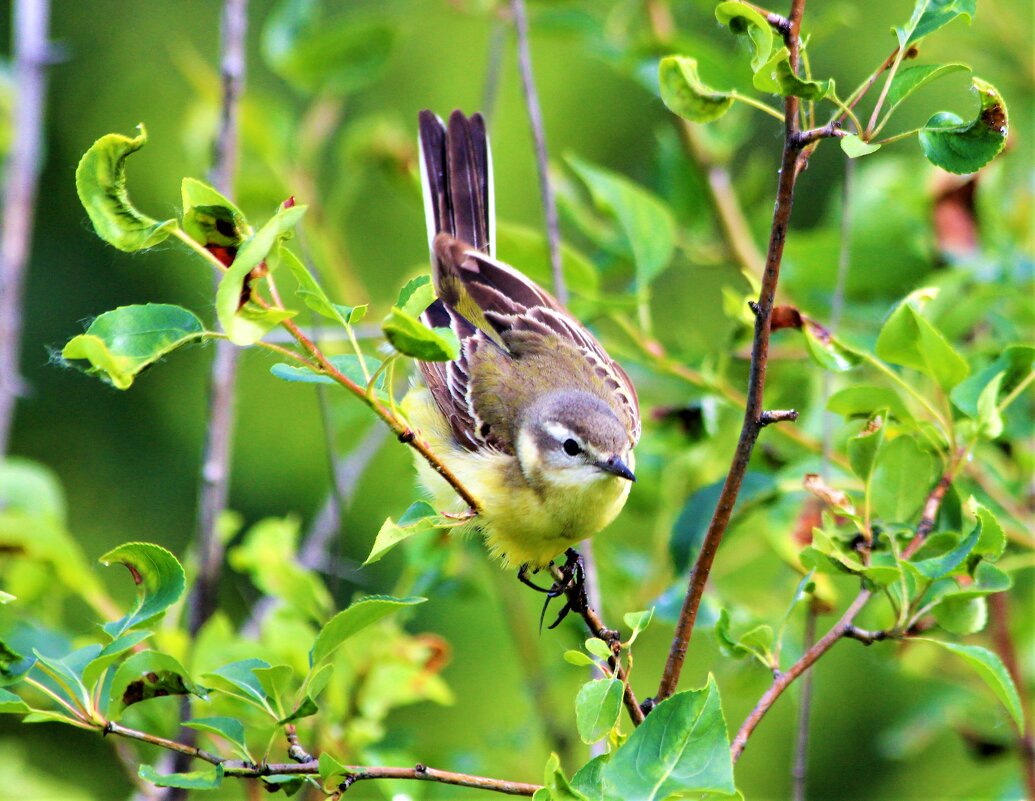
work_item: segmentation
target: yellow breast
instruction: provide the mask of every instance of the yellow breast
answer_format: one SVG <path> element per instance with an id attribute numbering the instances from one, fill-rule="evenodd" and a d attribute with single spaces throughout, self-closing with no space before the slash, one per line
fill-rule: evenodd
<path id="1" fill-rule="evenodd" d="M 473 523 L 481 530 L 491 553 L 509 568 L 527 564 L 534 569 L 546 566 L 555 557 L 579 541 L 595 534 L 608 525 L 623 507 L 631 486 L 629 481 L 603 474 L 576 485 L 555 486 L 546 481 L 531 486 L 522 474 L 516 456 L 495 451 L 472 452 L 458 446 L 429 392 L 423 387 L 415 387 L 405 396 L 403 407 L 410 421 L 444 463 L 482 504 L 482 512 Z M 449 485 L 418 454 L 416 461 L 420 481 L 431 495 L 435 506 L 442 511 L 462 511 L 463 504 Z"/>

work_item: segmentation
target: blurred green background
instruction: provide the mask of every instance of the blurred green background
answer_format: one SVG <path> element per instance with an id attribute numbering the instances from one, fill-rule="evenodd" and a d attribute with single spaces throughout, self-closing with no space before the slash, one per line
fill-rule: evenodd
<path id="1" fill-rule="evenodd" d="M 22 366 L 32 393 L 19 404 L 10 453 L 50 465 L 66 488 L 71 528 L 91 559 L 126 540 L 150 540 L 183 555 L 192 537 L 211 347 L 179 351 L 124 393 L 49 361 L 49 354 L 101 312 L 128 303 L 177 302 L 212 320 L 211 278 L 205 267 L 169 243 L 147 254 L 119 254 L 96 238 L 74 192 L 74 165 L 96 137 L 146 123 L 151 143 L 129 163 L 131 195 L 139 207 L 156 217 L 174 215 L 182 176 L 205 177 L 218 96 L 219 2 L 55 2 L 52 33 L 66 57 L 51 70 L 43 173 L 27 290 Z M 249 5 L 246 137 L 236 200 L 252 218 L 261 220 L 287 195 L 319 200 L 326 261 L 343 272 L 327 284 L 345 290 L 341 303 L 371 302 L 375 322 L 408 278 L 426 268 L 426 241 L 418 188 L 409 170 L 418 109 L 475 111 L 482 102 L 495 27 L 489 1 L 326 3 L 330 9 L 387 24 L 397 37 L 382 72 L 347 98 L 330 93 L 315 104 L 266 67 L 260 42 L 274 3 L 254 0 Z M 699 175 L 680 153 L 669 113 L 629 67 L 646 12 L 640 2 L 532 2 L 532 52 L 549 146 L 559 181 L 574 183 L 562 157 L 570 152 L 644 183 L 673 205 L 689 243 L 658 282 L 653 312 L 659 338 L 688 365 L 712 364 L 732 344 L 720 288 L 739 281 L 735 267 L 709 244 L 717 237 Z M 934 686 L 891 651 L 844 643 L 819 666 L 809 778 L 811 799 L 1005 798 L 1018 772 L 1013 757 L 979 759 L 943 720 L 924 727 L 924 706 L 955 685 Z M 443 674 L 456 696 L 453 706 L 419 705 L 390 718 L 387 748 L 405 747 L 429 765 L 537 782 L 548 753 L 503 616 L 498 585 L 514 580 L 484 559 L 478 543 L 458 544 L 459 578 L 442 586 L 407 628 L 438 633 L 451 644 L 452 660 Z M 922 48 L 926 63 L 961 60 L 999 88 L 1011 107 L 1010 151 L 988 171 L 990 218 L 1010 235 L 991 244 L 988 268 L 1022 284 L 1031 275 L 1032 83 L 1032 4 L 1026 0 L 980 4 L 973 25 L 954 23 Z M 230 504 L 247 522 L 292 513 L 310 519 L 329 490 L 328 460 L 319 407 L 312 388 L 275 381 L 267 355 L 249 350 L 242 358 Z M 870 338 L 892 302 L 940 268 L 930 227 L 932 170 L 909 139 L 858 166 L 859 220 L 845 326 Z M 725 415 L 714 438 L 663 464 L 679 433 L 648 425 L 635 489 L 624 515 L 596 541 L 608 620 L 655 603 L 673 577 L 658 566 L 680 507 L 693 491 L 723 476 L 737 415 Z M 51 787 L 50 798 L 125 799 L 133 789 L 105 740 L 74 729 L 0 722 L 0 763 L 28 784 L 0 782 L 0 798 L 22 799 Z M 819 319 L 829 313 L 843 155 L 832 145 L 821 147 L 799 185 L 784 287 Z M 806 17 L 813 73 L 834 75 L 844 95 L 892 51 L 891 27 L 909 18 L 909 1 L 831 2 L 809 4 Z M 540 230 L 538 187 L 511 34 L 506 28 L 491 126 L 499 217 Z M 779 585 L 788 600 L 797 579 L 767 548 L 763 534 L 791 526 L 794 517 L 769 509 L 740 522 L 720 552 L 714 580 L 720 595 L 778 619 L 768 588 Z M 389 441 L 367 469 L 343 527 L 341 555 L 362 562 L 384 517 L 401 513 L 416 496 L 410 454 Z M 729 126 L 744 144 L 730 164 L 760 248 L 768 229 L 780 142 L 778 127 L 762 115 L 737 113 Z M 787 798 L 795 696 L 792 692 L 763 724 L 738 768 L 738 782 L 750 800 Z M 695 688 L 716 672 L 730 726 L 736 727 L 771 679 L 760 667 L 720 658 L 712 638 L 703 632 L 695 638 L 682 686 Z M 720 87 L 738 79 L 731 38 L 714 21 L 711 2 L 674 3 L 682 40 L 700 57 L 704 79 Z M 581 636 L 574 623 L 536 636 L 537 598 L 519 594 L 525 627 L 541 652 L 560 717 L 573 729 L 573 696 L 583 675 L 560 658 Z M 945 107 L 969 119 L 975 107 L 962 72 L 926 89 L 894 125 L 909 128 Z M 671 625 L 657 622 L 638 646 L 633 682 L 641 696 L 652 692 L 667 648 Z M 774 365 L 773 406 L 821 407 L 799 364 Z M 337 585 L 342 606 L 352 591 L 389 591 L 404 562 L 399 553 Z M 643 375 L 633 370 L 646 411 L 701 400 L 683 385 Z M 338 449 L 345 451 L 371 423 L 348 401 L 332 404 Z M 233 617 L 242 618 L 259 592 L 228 568 L 220 601 Z M 453 788 L 405 788 L 441 799 L 475 794 Z M 332 123 L 320 147 L 307 149 L 306 133 L 319 132 L 323 113 Z M 9 41 L 10 3 L 0 3 L 0 40 Z M 348 798 L 381 798 L 378 787 L 359 785 Z M 1031 593 L 1014 617 L 1030 630 Z M 818 432 L 821 416 L 813 410 L 802 424 Z M 623 277 L 610 273 L 608 287 L 620 291 Z M 121 598 L 125 585 L 102 572 Z"/>

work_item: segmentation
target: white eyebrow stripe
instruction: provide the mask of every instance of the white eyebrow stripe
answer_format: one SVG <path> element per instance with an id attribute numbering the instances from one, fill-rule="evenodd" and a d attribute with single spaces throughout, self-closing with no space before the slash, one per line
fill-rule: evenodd
<path id="1" fill-rule="evenodd" d="M 543 427 L 551 436 L 559 442 L 562 442 L 567 439 L 571 439 L 578 443 L 581 448 L 584 444 L 581 438 L 561 423 L 555 422 L 546 422 Z"/>

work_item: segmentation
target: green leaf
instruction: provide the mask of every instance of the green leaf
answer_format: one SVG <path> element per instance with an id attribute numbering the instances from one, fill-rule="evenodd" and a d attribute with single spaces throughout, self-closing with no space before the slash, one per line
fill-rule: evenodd
<path id="1" fill-rule="evenodd" d="M 978 526 L 953 549 L 941 555 L 913 562 L 912 566 L 922 575 L 927 578 L 933 580 L 939 579 L 949 574 L 963 563 L 973 550 L 978 541 L 982 528 Z"/>
<path id="2" fill-rule="evenodd" d="M 794 96 L 808 100 L 818 100 L 827 96 L 834 87 L 834 81 L 830 79 L 824 81 L 806 80 L 799 77 L 791 70 L 789 50 L 785 47 L 774 51 L 767 61 L 754 73 L 753 84 L 757 90 L 787 97 Z"/>
<path id="3" fill-rule="evenodd" d="M 998 374 L 985 388 L 978 397 L 977 408 L 977 432 L 980 436 L 990 439 L 996 439 L 1003 431 L 1003 420 L 997 406 L 1000 387 L 1006 375 L 1005 371 Z"/>
<path id="4" fill-rule="evenodd" d="M 960 71 L 971 71 L 967 65 L 960 63 L 951 63 L 940 65 L 922 65 L 901 69 L 896 74 L 889 88 L 886 99 L 888 108 L 885 116 L 890 116 L 897 106 L 919 89 L 943 76 Z"/>
<path id="5" fill-rule="evenodd" d="M 1000 392 L 1009 392 L 1030 374 L 1035 364 L 1035 347 L 1024 345 L 1010 345 L 1003 349 L 999 356 L 990 364 L 981 370 L 971 375 L 953 389 L 950 396 L 953 404 L 972 419 L 979 418 L 978 402 L 987 386 L 1001 373 L 1006 373 L 1000 386 Z"/>
<path id="6" fill-rule="evenodd" d="M 391 517 L 386 519 L 377 534 L 370 553 L 364 562 L 364 566 L 377 562 L 397 545 L 401 542 L 413 536 L 435 530 L 463 525 L 464 521 L 439 515 L 431 505 L 424 501 L 417 501 L 408 508 L 396 523 Z"/>
<path id="7" fill-rule="evenodd" d="M 241 303 L 249 273 L 262 262 L 272 260 L 274 251 L 298 223 L 306 211 L 306 206 L 295 205 L 287 208 L 282 208 L 252 237 L 243 243 L 231 265 L 223 275 L 216 292 L 216 314 L 230 341 L 243 346 L 253 344 L 274 326 L 295 313 L 274 309 L 263 309 L 250 302 Z"/>
<path id="8" fill-rule="evenodd" d="M 135 542 L 122 545 L 101 556 L 99 561 L 106 566 L 116 563 L 123 564 L 129 571 L 137 587 L 137 601 L 132 610 L 120 620 L 103 624 L 103 630 L 115 640 L 128 630 L 152 622 L 179 600 L 185 589 L 185 572 L 175 556 L 164 548 L 150 543 Z"/>
<path id="9" fill-rule="evenodd" d="M 917 0 L 910 20 L 905 26 L 894 28 L 901 48 L 914 44 L 960 16 L 965 16 L 969 24 L 976 12 L 976 0 Z"/>
<path id="10" fill-rule="evenodd" d="M 991 689 L 1007 710 L 1019 730 L 1023 732 L 1025 727 L 1021 702 L 1016 688 L 1006 669 L 997 655 L 983 647 L 971 645 L 965 645 L 926 638 L 914 638 L 914 641 L 919 640 L 936 644 L 965 660 Z"/>
<path id="11" fill-rule="evenodd" d="M 610 645 L 604 641 L 596 637 L 592 637 L 584 640 L 584 646 L 588 652 L 602 659 L 609 659 L 614 655 Z"/>
<path id="12" fill-rule="evenodd" d="M 920 312 L 922 305 L 935 294 L 931 289 L 921 289 L 910 294 L 894 310 L 881 328 L 876 345 L 876 355 L 886 361 L 918 370 L 935 380 L 945 390 L 949 390 L 967 376 L 969 368 L 966 362 L 944 337 Z"/>
<path id="13" fill-rule="evenodd" d="M 939 112 L 931 117 L 919 133 L 919 142 L 924 156 L 933 164 L 951 173 L 962 174 L 975 172 L 996 157 L 1004 147 L 1008 133 L 1008 116 L 1006 104 L 994 86 L 976 77 L 972 81 L 972 87 L 979 95 L 980 107 L 977 117 L 968 123 L 952 112 Z"/>
<path id="14" fill-rule="evenodd" d="M 874 514 L 886 523 L 909 523 L 920 509 L 932 487 L 936 476 L 936 463 L 933 456 L 921 448 L 912 436 L 900 436 L 886 444 L 877 454 L 871 482 L 871 503 Z"/>
<path id="15" fill-rule="evenodd" d="M 880 144 L 873 143 L 862 140 L 857 134 L 850 133 L 841 137 L 839 141 L 842 151 L 850 158 L 858 158 L 875 152 L 881 148 Z"/>
<path id="16" fill-rule="evenodd" d="M 601 754 L 582 766 L 573 776 L 571 780 L 572 789 L 595 801 L 604 801 L 604 792 L 602 770 L 610 759 L 610 754 Z"/>
<path id="17" fill-rule="evenodd" d="M 152 635 L 152 631 L 144 630 L 137 630 L 128 632 L 109 643 L 99 652 L 97 656 L 85 666 L 82 677 L 84 685 L 91 688 L 104 671 L 117 661 L 126 652 Z"/>
<path id="18" fill-rule="evenodd" d="M 313 383 L 335 385 L 336 381 L 325 373 L 319 373 L 304 367 L 296 367 L 289 364 L 279 363 L 271 366 L 270 371 L 273 376 L 288 382 Z M 340 354 L 326 358 L 340 372 L 362 388 L 367 386 L 366 378 L 360 365 L 359 357 L 354 354 Z M 376 396 L 383 400 L 387 401 L 385 373 L 381 373 L 375 382 Z M 367 372 L 374 376 L 383 364 L 372 356 L 364 355 Z"/>
<path id="19" fill-rule="evenodd" d="M 734 34 L 746 34 L 752 43 L 753 55 L 751 62 L 752 73 L 758 71 L 768 60 L 772 50 L 773 42 L 772 28 L 767 21 L 757 10 L 740 2 L 722 2 L 715 9 L 716 19 L 722 24 L 728 26 Z"/>
<path id="20" fill-rule="evenodd" d="M 846 372 L 857 366 L 861 361 L 859 354 L 832 336 L 830 332 L 807 318 L 803 318 L 802 331 L 804 335 L 807 349 L 814 361 L 824 368 L 833 372 Z"/>
<path id="21" fill-rule="evenodd" d="M 546 765 L 544 773 L 544 781 L 545 787 L 536 793 L 533 801 L 544 791 L 548 791 L 546 798 L 550 801 L 591 801 L 587 797 L 573 788 L 560 768 L 559 758 L 556 753 L 552 753 Z"/>
<path id="22" fill-rule="evenodd" d="M 328 656 L 349 638 L 368 626 L 406 607 L 423 603 L 428 599 L 420 597 L 399 598 L 373 595 L 356 601 L 333 617 L 323 626 L 314 643 L 310 657 L 310 664 L 315 666 Z"/>
<path id="23" fill-rule="evenodd" d="M 271 775 L 260 779 L 263 785 L 264 790 L 268 793 L 275 793 L 282 790 L 286 796 L 293 796 L 304 786 L 306 781 L 305 777 L 289 775 Z"/>
<path id="24" fill-rule="evenodd" d="M 66 360 L 83 359 L 89 362 L 88 373 L 99 373 L 117 389 L 127 389 L 142 370 L 156 362 L 166 354 L 189 342 L 203 338 L 206 333 L 200 320 L 191 312 L 178 306 L 165 304 L 147 304 L 120 307 L 99 316 L 90 324 L 85 333 L 72 338 L 63 348 L 61 355 Z"/>
<path id="25" fill-rule="evenodd" d="M 601 168 L 569 154 L 565 159 L 572 169 L 586 185 L 595 204 L 600 210 L 614 216 L 626 238 L 635 264 L 637 289 L 644 294 L 652 282 L 669 263 L 674 252 L 676 241 L 675 221 L 669 208 L 654 195 L 623 176 Z"/>
<path id="26" fill-rule="evenodd" d="M 576 722 L 579 735 L 584 743 L 591 744 L 605 738 L 617 722 L 621 709 L 624 688 L 622 682 L 613 678 L 588 681 L 580 689 L 576 698 Z"/>
<path id="27" fill-rule="evenodd" d="M 832 394 L 827 402 L 827 410 L 848 418 L 861 416 L 870 417 L 884 409 L 888 409 L 894 418 L 902 422 L 912 422 L 914 418 L 896 390 L 892 388 L 867 385 L 846 387 Z"/>
<path id="28" fill-rule="evenodd" d="M 401 353 L 425 361 L 451 361 L 458 358 L 460 349 L 459 341 L 454 331 L 445 327 L 431 329 L 420 322 L 417 318 L 397 307 L 392 308 L 382 324 L 382 329 L 386 337 L 395 349 Z"/>
<path id="29" fill-rule="evenodd" d="M 249 658 L 224 665 L 213 672 L 204 674 L 202 678 L 215 690 L 240 698 L 268 711 L 268 699 L 265 691 L 253 670 L 271 667 L 266 661 L 256 658 Z"/>
<path id="30" fill-rule="evenodd" d="M 980 535 L 977 543 L 974 548 L 974 552 L 992 561 L 999 559 L 1005 549 L 1006 541 L 1006 535 L 1000 523 L 991 511 L 986 507 L 973 501 L 973 512 L 977 518 Z"/>
<path id="31" fill-rule="evenodd" d="M 375 81 L 385 69 L 396 39 L 396 28 L 379 19 L 364 19 L 355 14 L 344 15 L 325 20 L 319 12 L 313 12 L 314 4 L 307 4 L 309 9 L 301 10 L 298 3 L 284 3 L 270 17 L 264 29 L 262 43 L 267 62 L 272 70 L 298 90 L 309 94 L 326 93 L 335 96 L 354 92 Z"/>
<path id="32" fill-rule="evenodd" d="M 682 56 L 668 56 L 660 59 L 658 75 L 661 97 L 666 107 L 679 117 L 693 122 L 704 123 L 713 121 L 723 116 L 733 104 L 734 100 L 730 93 L 713 89 L 702 82 L 698 74 L 696 59 Z"/>
<path id="33" fill-rule="evenodd" d="M 569 663 L 580 667 L 589 666 L 596 664 L 592 658 L 581 651 L 569 649 L 565 651 L 563 655 L 564 660 Z"/>
<path id="34" fill-rule="evenodd" d="M 290 250 L 283 249 L 281 253 L 282 260 L 294 277 L 298 285 L 296 293 L 303 301 L 308 308 L 324 317 L 335 321 L 344 326 L 352 323 L 348 315 L 342 313 L 342 308 L 333 303 L 302 261 Z"/>
<path id="35" fill-rule="evenodd" d="M 127 706 L 158 697 L 191 694 L 205 698 L 205 689 L 195 684 L 183 666 L 172 655 L 152 650 L 146 650 L 134 654 L 121 664 L 113 677 L 109 693 L 110 700 L 109 715 L 117 718 Z"/>
<path id="36" fill-rule="evenodd" d="M 233 203 L 214 188 L 205 183 L 192 178 L 184 178 L 181 185 L 181 194 L 183 207 L 182 228 L 190 237 L 203 246 L 215 246 L 236 249 L 242 241 L 251 236 L 252 232 L 243 213 Z"/>
<path id="37" fill-rule="evenodd" d="M 316 714 L 319 710 L 319 708 L 313 699 L 308 696 L 303 696 L 301 700 L 293 709 L 290 713 L 277 721 L 278 725 L 282 725 Z"/>
<path id="38" fill-rule="evenodd" d="M 257 666 L 252 668 L 252 672 L 258 681 L 265 695 L 271 702 L 278 715 L 282 714 L 281 700 L 289 691 L 294 672 L 291 666 L 284 664 L 269 666 Z"/>
<path id="39" fill-rule="evenodd" d="M 633 630 L 625 645 L 631 645 L 642 631 L 646 629 L 652 621 L 654 613 L 653 606 L 651 609 L 638 612 L 626 613 L 623 617 L 624 624 Z"/>
<path id="40" fill-rule="evenodd" d="M 318 774 L 325 789 L 329 784 L 338 785 L 350 773 L 344 764 L 340 762 L 326 751 L 319 754 Z"/>
<path id="41" fill-rule="evenodd" d="M 961 636 L 977 633 L 983 629 L 987 621 L 987 604 L 985 598 L 981 597 L 962 598 L 948 597 L 932 609 L 933 616 L 940 626 L 947 631 Z"/>
<path id="42" fill-rule="evenodd" d="M 706 688 L 678 693 L 661 702 L 613 755 L 602 771 L 604 791 L 626 801 L 661 801 L 676 793 L 706 792 L 735 793 L 727 732 L 718 691 L 713 677 L 709 676 Z"/>
<path id="43" fill-rule="evenodd" d="M 867 424 L 859 434 L 849 439 L 846 444 L 847 453 L 853 472 L 865 482 L 872 470 L 876 457 L 884 441 L 886 426 L 886 410 L 882 410 L 870 419 Z"/>
<path id="44" fill-rule="evenodd" d="M 252 761 L 245 740 L 245 729 L 243 724 L 239 719 L 222 716 L 214 716 L 193 719 L 182 723 L 184 727 L 189 728 L 222 738 L 231 744 L 239 757 L 246 760 Z"/>
<path id="45" fill-rule="evenodd" d="M 435 291 L 429 275 L 420 275 L 411 280 L 401 289 L 395 306 L 412 317 L 419 317 L 436 298 Z"/>
<path id="46" fill-rule="evenodd" d="M 235 571 L 248 574 L 255 585 L 265 594 L 282 600 L 304 617 L 314 621 L 323 621 L 333 608 L 332 598 L 320 578 L 312 571 L 301 566 L 296 559 L 300 524 L 298 518 L 268 518 L 255 524 L 245 535 L 239 545 L 228 551 L 228 562 Z"/>
<path id="47" fill-rule="evenodd" d="M 30 712 L 29 706 L 17 695 L 7 690 L 0 688 L 0 714 L 18 714 Z"/>
<path id="48" fill-rule="evenodd" d="M 158 786 L 194 790 L 210 790 L 218 788 L 222 781 L 224 772 L 221 764 L 207 766 L 196 771 L 184 773 L 159 774 L 154 766 L 146 764 L 141 764 L 138 769 L 138 775 L 146 781 Z"/>
<path id="49" fill-rule="evenodd" d="M 176 228 L 176 219 L 157 221 L 141 213 L 130 201 L 126 186 L 125 161 L 129 155 L 141 149 L 147 141 L 146 130 L 141 123 L 138 136 L 132 139 L 118 134 L 109 134 L 97 140 L 82 157 L 76 170 L 76 190 L 98 236 L 122 251 L 131 252 L 152 247 L 165 240 Z"/>

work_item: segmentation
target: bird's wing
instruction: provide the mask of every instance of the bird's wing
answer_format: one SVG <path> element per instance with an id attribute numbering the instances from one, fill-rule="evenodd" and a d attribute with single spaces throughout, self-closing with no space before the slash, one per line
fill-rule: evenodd
<path id="1" fill-rule="evenodd" d="M 511 266 L 469 249 L 463 267 L 458 273 L 464 282 L 467 292 L 482 310 L 486 320 L 510 350 L 517 356 L 517 341 L 525 334 L 530 333 L 545 337 L 555 336 L 575 348 L 589 364 L 602 392 L 601 396 L 625 423 L 634 445 L 642 432 L 637 394 L 629 376 L 607 353 L 594 336 L 556 301 L 554 297 Z"/>
<path id="2" fill-rule="evenodd" d="M 470 365 L 481 349 L 492 349 L 507 358 L 498 344 L 439 298 L 424 311 L 421 320 L 430 327 L 448 327 L 456 333 L 460 343 L 460 356 L 451 362 L 430 362 L 418 361 L 419 368 L 437 406 L 448 422 L 458 444 L 471 451 L 487 448 L 509 450 L 510 443 L 503 441 L 485 426 L 477 413 L 471 394 Z"/>

